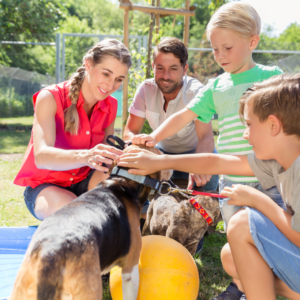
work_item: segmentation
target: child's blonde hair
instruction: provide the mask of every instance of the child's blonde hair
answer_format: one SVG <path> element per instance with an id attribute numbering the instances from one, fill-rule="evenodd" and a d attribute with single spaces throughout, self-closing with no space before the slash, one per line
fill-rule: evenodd
<path id="1" fill-rule="evenodd" d="M 250 5 L 246 3 L 240 2 L 231 2 L 221 6 L 215 13 L 214 13 L 209 22 L 206 30 L 207 34 L 207 38 L 210 39 L 212 29 L 216 28 L 220 28 L 230 30 L 243 37 L 251 37 L 254 35 L 259 35 L 261 28 L 261 22 L 260 17 L 255 9 Z"/>

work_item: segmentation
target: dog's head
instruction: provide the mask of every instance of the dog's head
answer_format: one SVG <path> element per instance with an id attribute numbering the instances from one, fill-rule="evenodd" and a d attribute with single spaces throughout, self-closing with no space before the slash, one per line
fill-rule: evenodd
<path id="1" fill-rule="evenodd" d="M 153 174 L 149 174 L 150 177 L 156 179 L 160 181 L 167 181 L 171 178 L 173 171 L 174 170 L 163 170 Z M 142 145 L 131 145 L 124 149 L 124 153 L 127 153 L 129 150 L 134 149 L 144 149 L 152 152 L 159 155 L 163 154 L 159 149 Z M 116 165 L 116 161 L 114 161 L 110 168 L 109 173 L 110 174 L 112 170 Z"/>

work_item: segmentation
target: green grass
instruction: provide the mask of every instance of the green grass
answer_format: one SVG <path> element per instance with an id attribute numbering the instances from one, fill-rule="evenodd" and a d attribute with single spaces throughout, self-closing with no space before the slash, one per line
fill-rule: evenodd
<path id="1" fill-rule="evenodd" d="M 18 125 L 29 126 L 33 124 L 33 116 L 28 116 L 30 117 L 25 117 L 7 118 L 0 118 L 0 124 L 4 124 L 12 126 Z"/>
<path id="2" fill-rule="evenodd" d="M 31 133 L 30 131 L 20 130 L 22 131 L 16 130 L 7 130 L 3 131 L 0 131 L 0 153 L 24 153 L 26 150 L 28 143 L 30 139 Z"/>

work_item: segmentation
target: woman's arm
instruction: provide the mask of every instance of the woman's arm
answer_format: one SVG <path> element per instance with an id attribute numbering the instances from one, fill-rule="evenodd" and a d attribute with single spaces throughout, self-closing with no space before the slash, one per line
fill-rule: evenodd
<path id="1" fill-rule="evenodd" d="M 100 144 L 89 150 L 67 150 L 56 148 L 54 147 L 56 138 L 56 127 L 55 118 L 57 107 L 54 97 L 49 91 L 44 90 L 38 95 L 35 110 L 35 119 L 33 127 L 34 153 L 36 166 L 41 169 L 46 169 L 58 171 L 68 170 L 87 166 L 94 168 L 100 171 L 106 171 L 106 169 L 98 164 L 97 161 L 104 162 L 110 164 L 112 159 L 116 159 L 117 156 L 122 154 L 124 152 L 109 146 Z M 110 158 L 104 158 L 103 155 Z"/>
<path id="2" fill-rule="evenodd" d="M 192 121 L 197 118 L 197 114 L 187 108 L 185 108 L 180 111 L 174 114 L 166 120 L 153 132 L 149 135 L 142 134 L 132 137 L 132 143 L 137 144 L 144 144 L 149 147 L 154 147 L 158 142 L 167 138 L 175 134 L 183 128 Z"/>

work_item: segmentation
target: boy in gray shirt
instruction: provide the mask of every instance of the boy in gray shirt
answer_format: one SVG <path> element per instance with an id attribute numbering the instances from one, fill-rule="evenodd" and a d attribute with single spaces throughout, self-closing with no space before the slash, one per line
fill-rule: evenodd
<path id="1" fill-rule="evenodd" d="M 279 75 L 254 85 L 246 91 L 240 100 L 240 115 L 247 125 L 244 136 L 253 147 L 254 153 L 248 156 L 238 156 L 211 154 L 182 155 L 174 156 L 163 155 L 159 156 L 151 154 L 145 150 L 140 151 L 134 150 L 119 157 L 119 165 L 137 169 L 130 169 L 128 173 L 143 175 L 150 174 L 163 169 L 171 169 L 176 166 L 177 170 L 188 172 L 195 172 L 209 174 L 224 174 L 246 176 L 256 176 L 264 189 L 277 185 L 286 206 L 286 210 L 280 207 L 267 195 L 249 186 L 239 184 L 224 188 L 221 194 L 231 199 L 224 202 L 222 208 L 226 213 L 228 243 L 223 248 L 221 252 L 222 263 L 226 272 L 233 277 L 233 281 L 226 290 L 214 299 L 226 299 L 230 300 L 239 299 L 257 300 L 264 299 L 276 299 L 277 294 L 293 300 L 300 299 L 300 74 L 295 75 Z"/>

